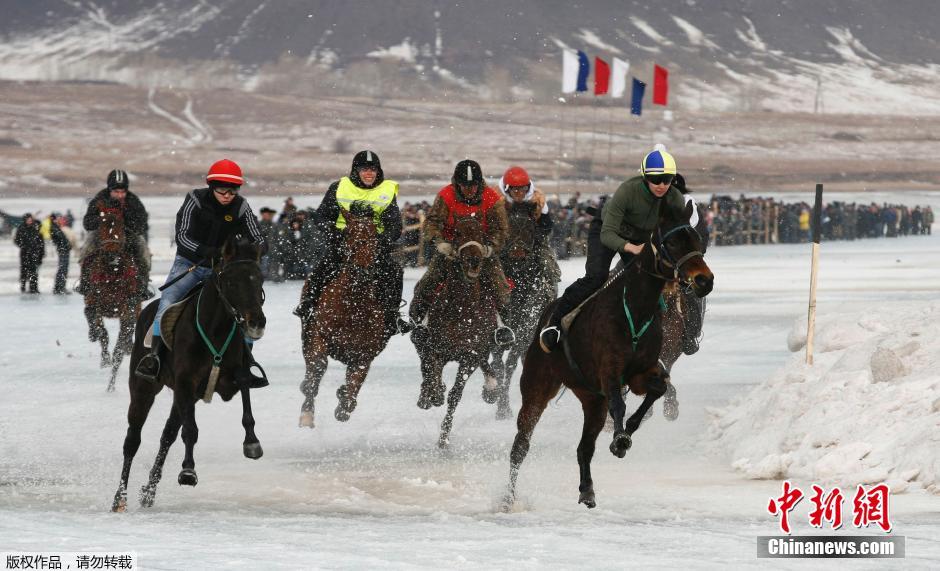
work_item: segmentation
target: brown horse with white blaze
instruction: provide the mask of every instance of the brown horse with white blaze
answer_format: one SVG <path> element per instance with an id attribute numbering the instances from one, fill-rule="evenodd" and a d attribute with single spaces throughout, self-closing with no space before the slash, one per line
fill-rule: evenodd
<path id="1" fill-rule="evenodd" d="M 660 215 L 658 226 L 640 254 L 634 257 L 623 272 L 585 304 L 571 325 L 565 340 L 567 346 L 547 354 L 541 350 L 537 338 L 531 343 L 525 358 L 520 383 L 523 403 L 517 418 L 517 431 L 510 457 L 510 484 L 504 507 L 508 509 L 514 501 L 518 471 L 528 451 L 532 433 L 547 405 L 564 384 L 581 402 L 584 420 L 577 456 L 580 469 L 579 502 L 592 509 L 596 504 L 590 467 L 596 442 L 609 411 L 614 423 L 614 436 L 609 450 L 622 459 L 632 444 L 632 437 L 647 410 L 667 390 L 663 372 L 658 362 L 663 342 L 660 297 L 667 282 L 674 279 L 690 285 L 700 298 L 712 291 L 714 277 L 701 254 L 701 240 L 689 223 L 691 205 L 681 213 L 666 208 Z M 624 422 L 626 408 L 621 392 L 624 384 L 635 394 L 644 396 L 643 404 Z M 553 309 L 552 304 L 542 318 L 543 323 Z"/>
<path id="2" fill-rule="evenodd" d="M 89 341 L 99 342 L 101 347 L 101 368 L 111 366 L 111 374 L 107 389 L 108 393 L 114 390 L 116 377 L 124 357 L 132 350 L 134 325 L 140 312 L 141 302 L 137 290 L 138 268 L 133 256 L 127 249 L 127 242 L 122 211 L 116 208 L 107 208 L 100 204 L 101 221 L 96 234 L 98 249 L 92 254 L 92 259 L 86 262 L 90 264 L 89 279 L 84 295 L 84 312 L 89 328 Z M 109 354 L 109 336 L 104 321 L 107 317 L 119 319 L 119 333 L 113 352 Z"/>
<path id="3" fill-rule="evenodd" d="M 340 211 L 346 221 L 345 242 L 349 254 L 337 275 L 324 289 L 310 318 L 304 320 L 302 326 L 302 343 L 306 369 L 300 391 L 305 395 L 299 423 L 301 427 L 314 428 L 315 399 L 318 394 L 320 383 L 327 369 L 328 357 L 346 364 L 346 382 L 337 389 L 338 404 L 333 414 L 337 420 L 346 422 L 357 405 L 357 398 L 373 361 L 385 348 L 392 333 L 385 325 L 385 310 L 377 290 L 377 281 L 384 278 L 378 273 L 379 240 L 373 212 L 368 205 L 354 202 L 348 211 L 340 206 Z"/>

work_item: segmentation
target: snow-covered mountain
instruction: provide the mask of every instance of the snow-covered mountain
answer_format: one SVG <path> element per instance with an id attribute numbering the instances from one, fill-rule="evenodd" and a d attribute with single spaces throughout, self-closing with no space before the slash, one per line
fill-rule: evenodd
<path id="1" fill-rule="evenodd" d="M 648 80 L 653 62 L 669 67 L 677 106 L 684 109 L 810 111 L 820 104 L 826 112 L 940 114 L 938 43 L 935 33 L 940 17 L 933 0 L 698 0 L 561 2 L 553 0 L 394 1 L 208 0 L 193 2 L 182 0 L 3 0 L 0 24 L 0 79 L 37 80 L 106 80 L 137 85 L 203 87 L 211 85 L 304 93 L 403 97 L 447 95 L 495 100 L 550 99 L 560 94 L 561 47 L 577 48 L 602 57 L 616 56 L 631 61 L 631 73 Z"/>

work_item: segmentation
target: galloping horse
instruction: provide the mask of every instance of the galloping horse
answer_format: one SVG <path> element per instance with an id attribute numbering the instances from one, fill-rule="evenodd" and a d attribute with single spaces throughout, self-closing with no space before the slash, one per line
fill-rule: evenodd
<path id="1" fill-rule="evenodd" d="M 141 490 L 140 501 L 143 508 L 152 506 L 168 450 L 175 441 L 181 429 L 186 451 L 178 481 L 180 485 L 195 486 L 198 481 L 192 452 L 199 435 L 195 417 L 195 402 L 201 398 L 208 402 L 216 392 L 226 402 L 240 391 L 243 405 L 242 424 L 245 430 L 243 454 L 250 459 L 260 458 L 263 452 L 254 431 L 255 422 L 251 410 L 248 384 L 243 365 L 249 358 L 243 336 L 258 340 L 263 335 L 266 320 L 262 310 L 263 294 L 259 247 L 232 237 L 223 246 L 221 264 L 214 268 L 210 278 L 181 303 L 175 327 L 170 331 L 163 327 L 163 340 L 172 335 L 172 345 L 163 360 L 158 383 L 138 378 L 134 372 L 140 359 L 149 351 L 143 344 L 158 306 L 158 301 L 151 302 L 141 314 L 137 324 L 129 378 L 130 398 L 127 433 L 123 447 L 123 465 L 120 484 L 113 501 L 112 511 L 125 511 L 127 502 L 126 493 L 131 465 L 140 445 L 141 431 L 156 396 L 166 384 L 173 392 L 173 404 L 160 439 L 160 446 L 147 483 Z"/>
<path id="2" fill-rule="evenodd" d="M 531 212 L 536 206 L 531 203 L 521 203 L 509 209 L 509 237 L 501 255 L 502 266 L 507 276 L 513 283 L 509 306 L 503 313 L 505 324 L 515 332 L 514 341 L 507 346 L 496 347 L 488 366 L 483 368 L 487 376 L 493 375 L 497 381 L 495 390 L 489 383 L 484 384 L 483 395 L 484 401 L 497 403 L 496 419 L 505 419 L 513 417 L 509 402 L 509 389 L 515 368 L 535 334 L 540 314 L 557 296 L 557 284 L 561 276 L 553 256 L 547 257 L 543 250 L 548 244 L 541 244 Z"/>
<path id="3" fill-rule="evenodd" d="M 339 208 L 346 221 L 346 244 L 349 255 L 336 277 L 324 288 L 311 317 L 303 322 L 302 343 L 306 369 L 301 391 L 305 396 L 301 411 L 300 426 L 313 428 L 315 400 L 330 357 L 346 364 L 346 383 L 337 389 L 338 404 L 334 412 L 335 419 L 346 422 L 357 405 L 357 397 L 373 361 L 386 346 L 391 335 L 385 324 L 385 310 L 376 290 L 378 280 L 384 278 L 375 272 L 378 252 L 378 237 L 372 208 L 361 203 L 353 203 L 349 211 Z"/>
<path id="4" fill-rule="evenodd" d="M 455 228 L 454 257 L 445 261 L 444 281 L 439 285 L 429 306 L 427 324 L 428 330 L 427 341 L 418 342 L 413 332 L 412 338 L 420 358 L 423 381 L 418 402 L 419 408 L 426 409 L 444 404 L 446 388 L 442 380 L 442 373 L 446 362 L 455 361 L 459 364 L 456 380 L 447 398 L 448 407 L 442 426 L 438 444 L 442 448 L 448 445 L 455 409 L 461 398 L 466 381 L 475 369 L 483 365 L 495 345 L 493 333 L 497 326 L 497 292 L 489 290 L 480 279 L 490 251 L 484 244 L 485 234 L 479 219 L 472 217 L 457 217 Z"/>
<path id="5" fill-rule="evenodd" d="M 532 433 L 542 413 L 564 383 L 581 401 L 584 417 L 583 429 L 577 452 L 580 471 L 579 502 L 592 509 L 596 504 L 590 467 L 595 448 L 595 442 L 604 425 L 608 409 L 614 421 L 614 436 L 609 450 L 621 459 L 632 444 L 631 436 L 637 429 L 646 411 L 667 389 L 658 360 L 662 346 L 661 294 L 667 281 L 676 280 L 690 284 L 697 296 L 704 297 L 712 290 L 714 276 L 702 257 L 700 237 L 688 223 L 692 211 L 689 205 L 682 214 L 667 209 L 660 214 L 658 226 L 640 254 L 636 256 L 623 272 L 581 307 L 580 313 L 570 327 L 564 346 L 547 355 L 542 351 L 537 340 L 530 345 L 524 363 L 521 384 L 523 403 L 517 419 L 517 432 L 511 453 L 510 484 L 504 507 L 512 506 L 519 469 L 528 451 Z M 645 395 L 643 402 L 624 424 L 626 409 L 621 392 L 624 383 L 634 394 Z M 546 321 L 552 306 L 541 319 Z"/>
<path id="6" fill-rule="evenodd" d="M 98 249 L 86 263 L 91 264 L 84 296 L 85 307 L 84 311 L 89 327 L 89 338 L 91 342 L 99 341 L 101 346 L 101 367 L 112 366 L 107 392 L 113 392 L 117 374 L 125 354 L 130 353 L 135 321 L 140 312 L 141 301 L 137 293 L 137 275 L 139 270 L 133 256 L 126 248 L 127 242 L 122 211 L 115 208 L 106 208 L 103 204 L 98 206 L 102 214 L 97 233 Z M 109 336 L 104 324 L 104 318 L 117 318 L 119 322 L 119 333 L 113 352 L 109 355 Z"/>

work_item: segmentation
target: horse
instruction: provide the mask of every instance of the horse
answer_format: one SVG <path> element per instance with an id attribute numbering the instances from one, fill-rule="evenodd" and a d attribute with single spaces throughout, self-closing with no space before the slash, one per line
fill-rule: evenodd
<path id="1" fill-rule="evenodd" d="M 510 344 L 496 347 L 484 371 L 488 382 L 484 384 L 483 397 L 486 402 L 497 404 L 496 419 L 511 419 L 513 415 L 509 400 L 509 389 L 514 371 L 535 333 L 541 313 L 557 296 L 557 284 L 560 278 L 560 273 L 553 255 L 549 258 L 545 253 L 548 247 L 538 235 L 532 212 L 536 206 L 531 203 L 514 204 L 508 209 L 510 234 L 501 256 L 502 265 L 507 277 L 513 284 L 509 305 L 503 313 L 504 324 L 514 331 L 514 338 Z"/>
<path id="2" fill-rule="evenodd" d="M 126 493 L 131 465 L 140 445 L 141 430 L 157 395 L 165 385 L 173 391 L 173 404 L 160 439 L 160 446 L 147 483 L 140 491 L 140 503 L 143 508 L 152 506 L 168 451 L 181 430 L 186 452 L 178 478 L 179 485 L 195 486 L 198 481 L 192 453 L 199 434 L 195 416 L 195 402 L 201 398 L 208 403 L 216 393 L 226 402 L 240 392 L 243 408 L 242 424 L 245 431 L 242 454 L 251 459 L 261 458 L 263 451 L 254 430 L 255 422 L 251 410 L 247 377 L 243 374 L 245 362 L 252 362 L 244 338 L 261 339 L 266 322 L 262 307 L 264 298 L 259 246 L 232 236 L 223 246 L 221 264 L 214 266 L 210 277 L 179 305 L 180 310 L 172 336 L 172 346 L 164 358 L 157 383 L 136 377 L 135 371 L 138 363 L 149 350 L 143 343 L 158 307 L 158 301 L 151 302 L 143 311 L 137 323 L 129 377 L 130 401 L 128 412 L 128 428 L 123 446 L 123 465 L 119 487 L 114 497 L 112 512 L 124 512 L 127 501 Z M 163 339 L 167 339 L 168 331 L 163 330 Z"/>
<path id="3" fill-rule="evenodd" d="M 647 410 L 667 390 L 663 372 L 658 362 L 663 342 L 663 324 L 660 312 L 661 294 L 666 283 L 675 280 L 689 284 L 697 296 L 704 297 L 712 290 L 714 277 L 703 257 L 701 239 L 688 222 L 693 208 L 689 205 L 682 213 L 666 208 L 660 214 L 657 226 L 642 250 L 621 273 L 582 306 L 561 346 L 551 353 L 543 353 L 536 338 L 530 345 L 525 358 L 521 380 L 522 405 L 517 418 L 517 431 L 510 456 L 510 484 L 502 507 L 509 509 L 513 505 L 519 469 L 528 451 L 533 430 L 547 405 L 564 384 L 581 402 L 584 419 L 577 455 L 580 470 L 579 501 L 589 508 L 597 506 L 589 465 L 595 450 L 595 442 L 604 425 L 608 410 L 614 421 L 614 432 L 609 450 L 621 459 L 632 445 L 632 437 Z M 643 402 L 624 424 L 626 408 L 620 391 L 625 384 L 636 395 L 645 395 Z M 546 323 L 555 303 L 542 315 L 541 322 Z"/>
<path id="4" fill-rule="evenodd" d="M 493 252 L 484 244 L 485 233 L 479 220 L 472 216 L 456 218 L 453 256 L 440 261 L 444 264 L 444 279 L 435 292 L 427 313 L 427 339 L 420 342 L 414 331 L 411 338 L 419 355 L 423 380 L 417 405 L 424 410 L 444 404 L 446 388 L 441 377 L 445 364 L 452 361 L 458 362 L 458 371 L 455 382 L 447 398 L 447 411 L 443 421 L 438 442 L 440 448 L 447 448 L 455 410 L 461 398 L 466 381 L 475 370 L 483 365 L 496 344 L 493 333 L 497 326 L 497 292 L 489 290 L 480 279 L 488 263 L 486 259 Z"/>
<path id="5" fill-rule="evenodd" d="M 120 209 L 99 206 L 102 214 L 97 232 L 98 249 L 86 263 L 90 264 L 84 295 L 84 313 L 89 326 L 89 341 L 101 343 L 101 368 L 111 366 L 111 374 L 107 388 L 108 392 L 114 392 L 117 374 L 124 357 L 132 348 L 132 337 L 135 322 L 140 312 L 141 301 L 136 288 L 138 269 L 134 256 L 128 251 L 123 215 Z M 104 318 L 115 318 L 119 320 L 119 334 L 112 352 L 109 356 L 109 335 L 104 323 Z"/>
<path id="6" fill-rule="evenodd" d="M 319 298 L 311 318 L 304 320 L 302 326 L 302 345 L 306 368 L 300 391 L 306 396 L 301 408 L 300 427 L 314 428 L 315 400 L 330 357 L 346 365 L 346 382 L 337 389 L 338 404 L 333 414 L 338 421 L 347 422 L 357 405 L 357 398 L 373 361 L 387 345 L 392 333 L 385 325 L 385 309 L 376 289 L 377 280 L 385 279 L 374 270 L 379 267 L 376 262 L 379 251 L 378 238 L 373 211 L 368 205 L 353 202 L 349 210 L 339 207 L 346 222 L 345 244 L 348 254 L 336 277 L 327 284 Z"/>

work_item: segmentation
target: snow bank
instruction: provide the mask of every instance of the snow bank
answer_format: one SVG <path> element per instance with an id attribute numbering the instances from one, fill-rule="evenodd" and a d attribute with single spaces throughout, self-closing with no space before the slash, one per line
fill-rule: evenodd
<path id="1" fill-rule="evenodd" d="M 805 365 L 806 317 L 798 319 L 787 340 L 791 351 L 799 351 L 788 365 L 742 397 L 736 398 L 726 408 L 709 410 L 709 435 L 723 451 L 730 453 L 733 467 L 753 479 L 795 479 L 845 487 L 886 481 L 895 493 L 920 488 L 940 495 L 940 307 L 940 303 L 922 305 L 915 302 L 900 310 L 872 308 L 866 313 L 837 315 L 817 321 L 813 367 Z"/>

